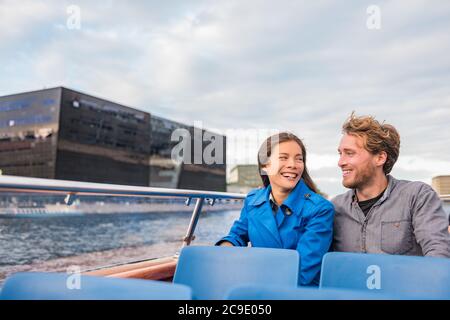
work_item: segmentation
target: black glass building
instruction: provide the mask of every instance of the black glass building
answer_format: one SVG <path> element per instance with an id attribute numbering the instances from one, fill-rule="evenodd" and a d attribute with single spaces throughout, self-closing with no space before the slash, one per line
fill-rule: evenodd
<path id="1" fill-rule="evenodd" d="M 5 175 L 11 175 L 80 181 L 174 188 L 213 190 L 226 191 L 226 137 L 212 134 L 221 141 L 223 148 L 223 163 L 208 164 L 189 161 L 207 149 L 210 142 L 201 137 L 211 135 L 210 132 L 182 124 L 122 105 L 62 87 L 0 97 L 0 168 Z M 191 148 L 184 152 L 182 160 L 173 160 L 173 152 L 180 141 L 172 141 L 175 129 L 188 133 Z"/>

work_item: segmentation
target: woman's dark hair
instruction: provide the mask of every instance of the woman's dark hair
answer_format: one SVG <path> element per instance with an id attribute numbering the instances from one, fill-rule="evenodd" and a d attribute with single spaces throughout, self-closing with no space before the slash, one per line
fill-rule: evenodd
<path id="1" fill-rule="evenodd" d="M 264 170 L 263 166 L 267 165 L 273 149 L 278 144 L 289 141 L 295 141 L 300 147 L 302 151 L 304 166 L 302 177 L 305 183 L 310 189 L 316 193 L 318 193 L 318 189 L 310 176 L 307 169 L 306 162 L 306 149 L 302 141 L 295 135 L 291 133 L 287 132 L 284 132 L 270 136 L 266 139 L 261 146 L 258 152 L 258 168 L 264 187 L 267 187 L 270 183 L 269 179 L 266 172 Z"/>

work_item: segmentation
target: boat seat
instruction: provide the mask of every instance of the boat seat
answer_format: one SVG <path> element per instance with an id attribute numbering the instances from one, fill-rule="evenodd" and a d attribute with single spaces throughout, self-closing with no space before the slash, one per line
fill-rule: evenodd
<path id="1" fill-rule="evenodd" d="M 342 288 L 392 294 L 398 295 L 406 299 L 450 299 L 450 259 L 443 258 L 408 256 L 380 254 L 369 254 L 334 252 L 330 252 L 325 255 L 322 262 L 322 268 L 320 284 L 320 288 Z"/>
<path id="2" fill-rule="evenodd" d="M 388 296 L 388 295 L 359 290 L 339 289 L 332 288 L 328 289 L 319 289 L 316 287 L 298 287 L 296 288 L 280 286 L 266 286 L 256 285 L 238 286 L 231 290 L 227 297 L 228 300 L 389 300 L 396 299 L 394 295 Z"/>
<path id="3" fill-rule="evenodd" d="M 237 285 L 248 284 L 266 284 L 296 287 L 298 278 L 299 266 L 299 254 L 296 250 L 265 248 L 208 246 L 189 246 L 183 248 L 180 253 L 179 260 L 174 277 L 174 283 L 189 285 L 193 291 L 193 298 L 204 300 L 210 299 L 217 300 L 225 299 L 228 291 Z"/>
<path id="4" fill-rule="evenodd" d="M 70 275 L 63 273 L 53 273 L 29 272 L 27 273 L 17 273 L 9 277 L 4 284 L 0 296 L 0 300 L 190 300 L 192 296 L 192 292 L 190 288 L 186 286 L 150 280 L 110 278 L 102 277 Z M 80 278 L 73 278 L 77 276 Z"/>

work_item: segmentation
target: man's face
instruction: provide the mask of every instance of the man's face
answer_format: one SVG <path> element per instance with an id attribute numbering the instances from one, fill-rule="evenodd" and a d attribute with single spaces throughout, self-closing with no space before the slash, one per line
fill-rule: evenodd
<path id="1" fill-rule="evenodd" d="M 339 145 L 338 152 L 340 156 L 338 165 L 342 170 L 343 184 L 346 188 L 355 189 L 359 189 L 371 183 L 377 169 L 377 156 L 372 154 L 363 147 L 363 138 L 354 135 L 344 134 Z"/>

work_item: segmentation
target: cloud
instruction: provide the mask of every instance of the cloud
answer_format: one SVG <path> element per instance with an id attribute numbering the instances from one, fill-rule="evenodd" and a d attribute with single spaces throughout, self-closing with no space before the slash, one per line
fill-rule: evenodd
<path id="1" fill-rule="evenodd" d="M 395 125 L 400 131 L 402 143 L 398 172 L 411 179 L 424 179 L 435 172 L 426 164 L 430 164 L 442 174 L 450 172 L 450 134 L 447 128 L 450 117 L 450 64 L 449 53 L 450 4 L 444 1 L 431 5 L 425 1 L 378 1 L 381 12 L 381 30 L 368 30 L 366 25 L 368 1 L 361 1 L 356 4 L 326 1 L 285 1 L 281 2 L 241 1 L 178 1 L 172 2 L 136 1 L 132 4 L 121 1 L 94 3 L 90 1 L 4 1 L 0 2 L 0 23 L 1 57 L 0 95 L 52 86 L 63 85 L 181 122 L 202 121 L 206 128 L 229 129 L 273 129 L 294 131 L 303 139 L 308 149 L 311 172 L 325 183 L 324 191 L 332 194 L 341 188 L 337 182 L 339 173 L 328 172 L 335 166 L 335 151 L 339 142 L 342 123 L 354 109 L 359 114 L 370 114 Z M 81 30 L 66 29 L 67 7 L 72 3 L 81 8 Z M 229 139 L 231 156 L 235 159 L 241 159 L 239 139 Z M 245 150 L 257 150 L 258 140 L 253 147 Z"/>
<path id="2" fill-rule="evenodd" d="M 35 26 L 45 24 L 55 18 L 56 10 L 47 4 L 40 1 L 25 0 L 21 1 L 5 0 L 0 1 L 0 38 L 3 44 L 8 43 L 18 44 L 29 39 L 30 34 L 33 34 Z"/>

